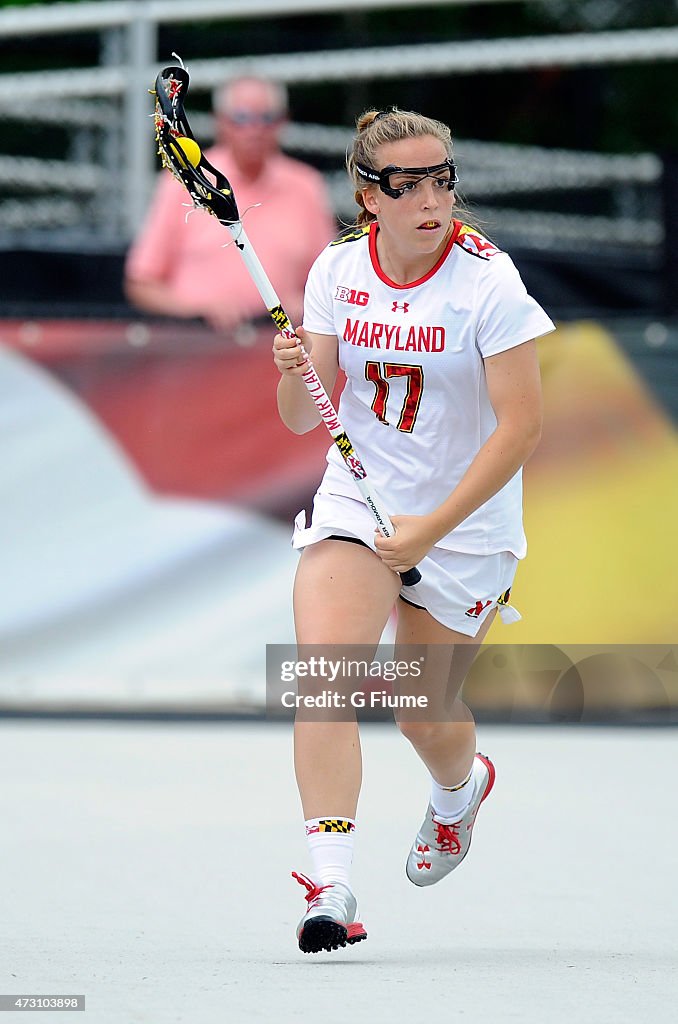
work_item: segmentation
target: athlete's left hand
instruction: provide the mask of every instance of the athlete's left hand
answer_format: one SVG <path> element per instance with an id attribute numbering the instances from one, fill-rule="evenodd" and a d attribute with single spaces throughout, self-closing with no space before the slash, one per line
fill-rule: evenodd
<path id="1" fill-rule="evenodd" d="M 380 557 L 393 571 L 401 573 L 406 571 L 419 563 L 434 545 L 437 539 L 433 533 L 429 517 L 417 515 L 397 515 L 390 517 L 396 531 L 394 537 L 386 538 L 377 530 L 375 536 L 375 546 Z"/>

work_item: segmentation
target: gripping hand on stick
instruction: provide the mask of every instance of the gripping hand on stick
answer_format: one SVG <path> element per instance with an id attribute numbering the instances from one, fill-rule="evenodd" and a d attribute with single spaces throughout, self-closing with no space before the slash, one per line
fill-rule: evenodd
<path id="1" fill-rule="evenodd" d="M 312 341 L 303 327 L 299 326 L 295 329 L 296 338 L 290 338 L 278 333 L 275 337 L 273 344 L 273 353 L 275 365 L 281 374 L 285 376 L 302 376 L 308 366 L 308 357 L 312 348 Z"/>

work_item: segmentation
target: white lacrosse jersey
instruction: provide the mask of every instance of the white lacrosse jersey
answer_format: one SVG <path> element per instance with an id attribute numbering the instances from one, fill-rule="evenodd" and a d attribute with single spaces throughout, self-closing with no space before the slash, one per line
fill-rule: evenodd
<path id="1" fill-rule="evenodd" d="M 389 514 L 427 515 L 446 500 L 497 425 L 486 384 L 483 360 L 555 329 L 553 323 L 527 291 L 510 257 L 469 227 L 455 221 L 452 235 L 439 261 L 424 278 L 406 285 L 394 284 L 381 269 L 377 255 L 375 223 L 340 237 L 322 252 L 311 269 L 305 292 L 304 326 L 309 332 L 337 336 L 339 363 L 347 378 L 338 409 L 340 420 L 366 470 L 372 486 Z M 437 543 L 439 547 L 468 553 L 489 554 L 506 550 L 523 559 L 527 545 L 522 524 L 522 474 L 520 470 L 503 488 Z M 330 446 L 320 491 L 356 497 L 359 493 L 335 445 Z"/>

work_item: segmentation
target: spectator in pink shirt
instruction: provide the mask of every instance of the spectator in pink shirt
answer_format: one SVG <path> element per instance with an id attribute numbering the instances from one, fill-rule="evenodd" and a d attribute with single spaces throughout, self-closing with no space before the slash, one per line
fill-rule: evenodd
<path id="1" fill-rule="evenodd" d="M 227 83 L 216 96 L 216 145 L 205 152 L 208 159 L 230 179 L 249 238 L 294 324 L 301 321 L 304 284 L 313 261 L 335 233 L 335 223 L 322 177 L 316 170 L 279 152 L 279 135 L 287 115 L 286 89 L 276 83 L 254 77 L 243 77 Z M 146 312 L 207 320 L 216 330 L 229 330 L 244 321 L 266 313 L 263 304 L 239 254 L 227 231 L 209 214 L 197 210 L 186 219 L 188 195 L 179 183 L 164 172 L 146 221 L 128 254 L 125 270 L 125 287 L 129 302 Z"/>

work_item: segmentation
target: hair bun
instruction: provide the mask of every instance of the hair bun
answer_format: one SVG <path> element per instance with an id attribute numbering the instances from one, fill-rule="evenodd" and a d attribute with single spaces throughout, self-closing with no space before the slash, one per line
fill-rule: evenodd
<path id="1" fill-rule="evenodd" d="M 365 112 L 358 117 L 356 124 L 358 132 L 365 131 L 379 116 L 381 112 L 377 110 L 371 110 Z"/>

